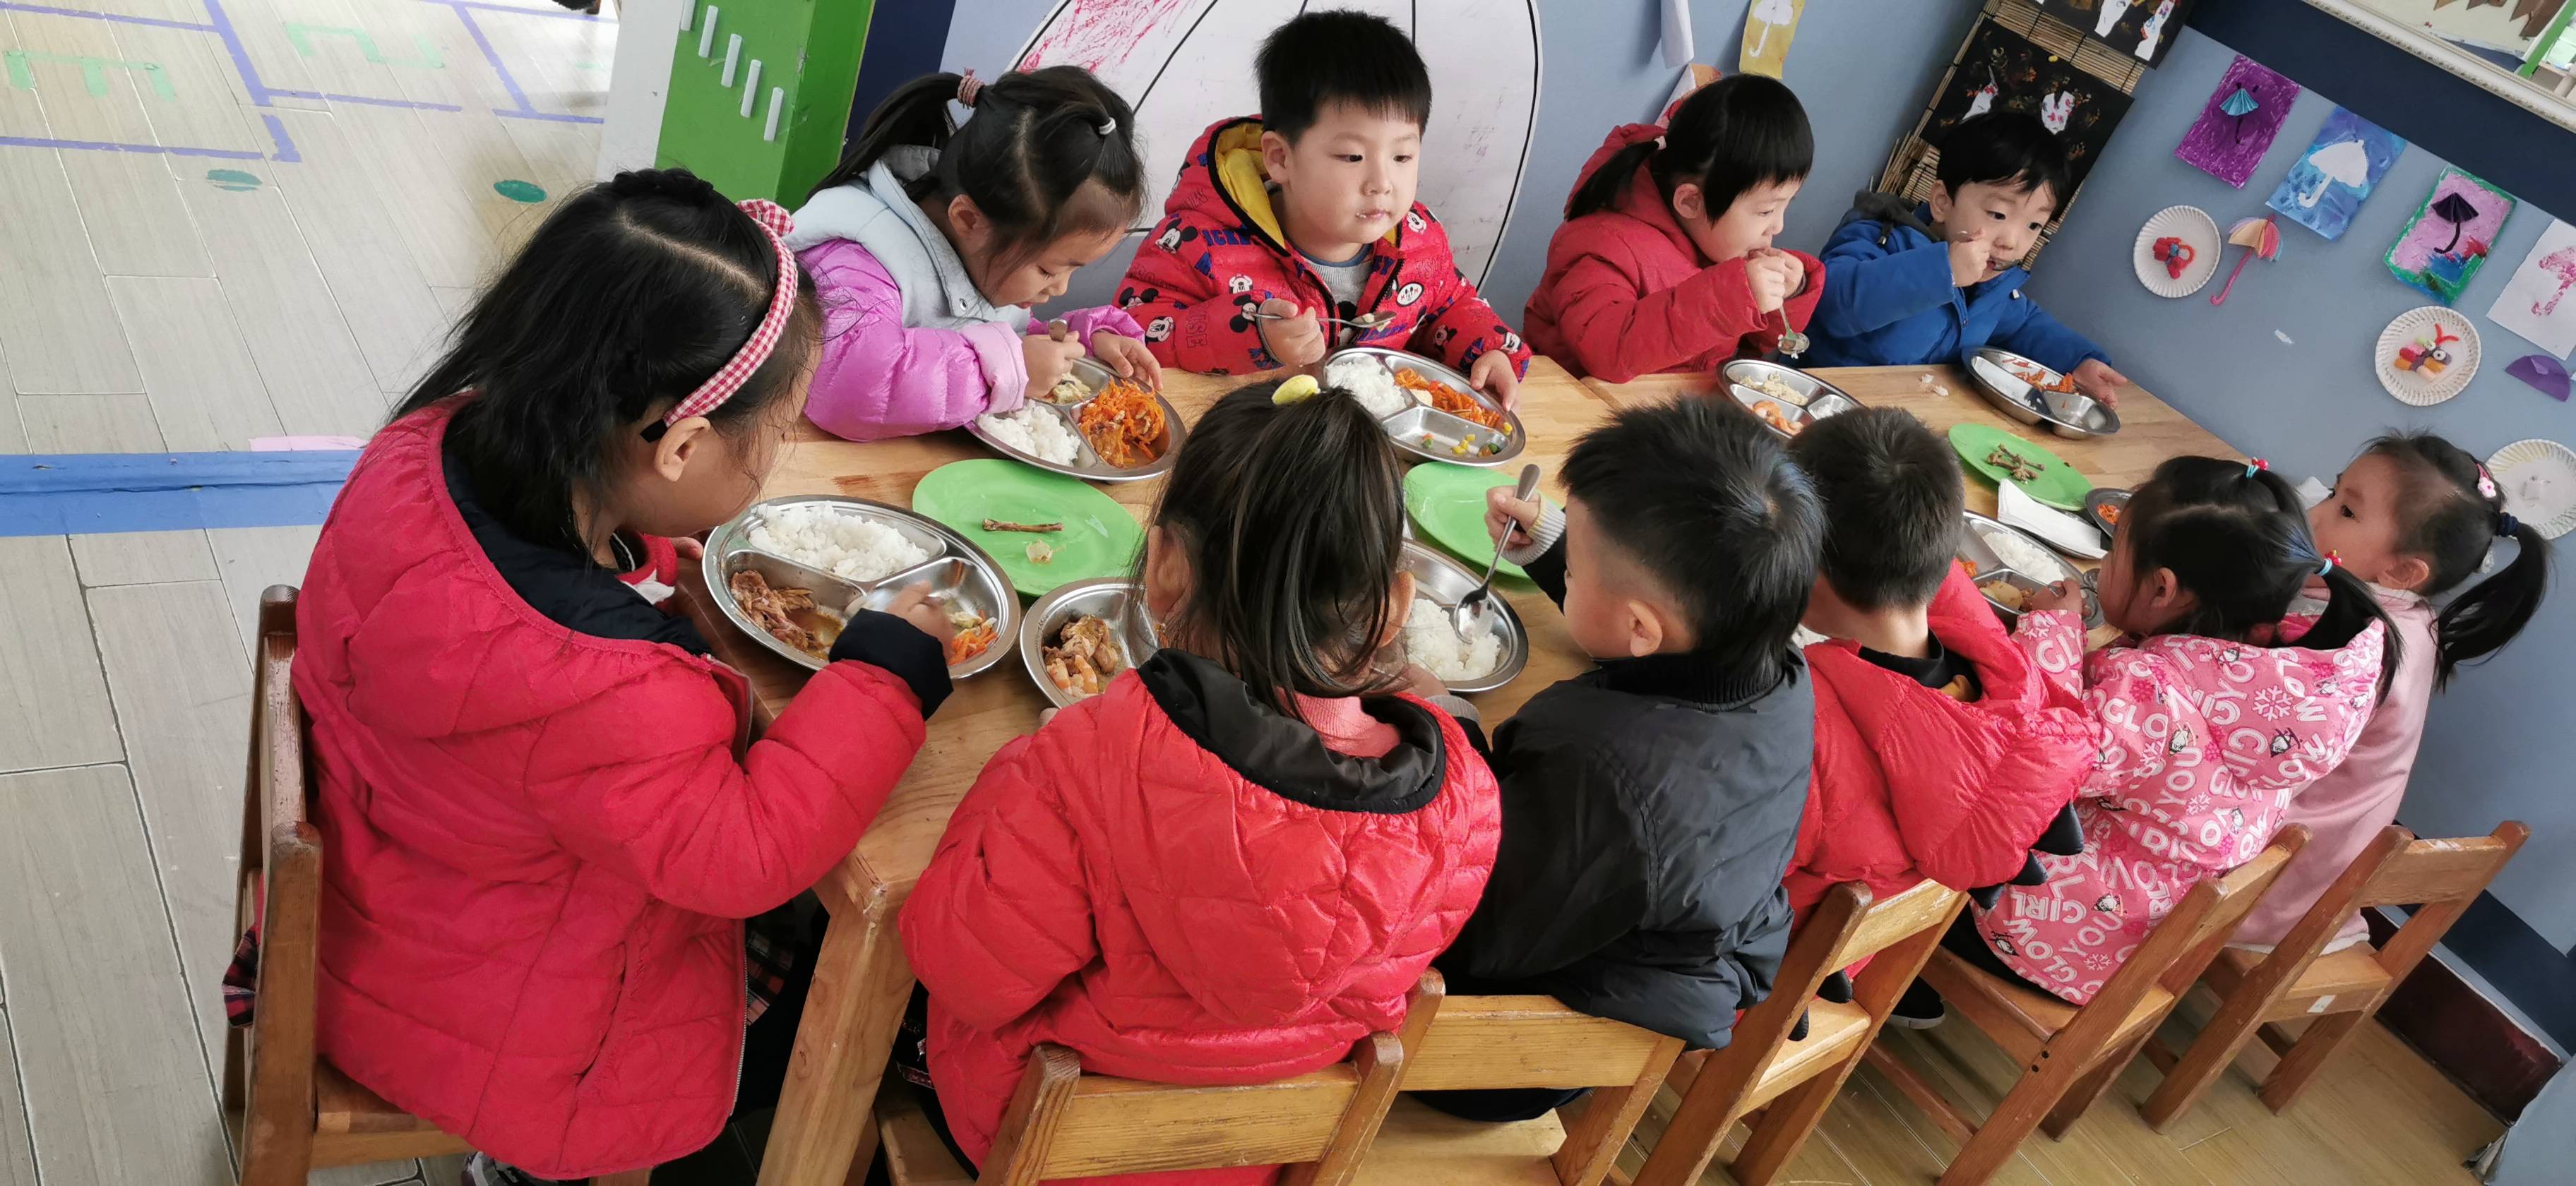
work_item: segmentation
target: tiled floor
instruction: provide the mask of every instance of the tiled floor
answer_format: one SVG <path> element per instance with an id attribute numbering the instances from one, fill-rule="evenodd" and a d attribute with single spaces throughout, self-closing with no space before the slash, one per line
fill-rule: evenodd
<path id="1" fill-rule="evenodd" d="M 379 422 L 488 269 L 541 212 L 494 187 L 515 180 L 557 196 L 587 177 L 616 26 L 572 16 L 542 0 L 0 0 L 0 226 L 0 453 L 227 451 L 278 434 L 363 434 Z M 230 1179 L 214 1094 L 247 705 L 248 629 L 262 587 L 298 581 L 316 529 L 275 528 L 0 539 L 0 1084 L 0 1186 L 210 1186 Z M 2147 1132 L 2130 1106 L 2153 1079 L 2143 1063 L 2062 1143 L 2035 1139 L 1996 1181 L 2094 1186 L 2469 1182 L 2457 1164 L 2500 1128 L 2385 1032 L 2372 1026 L 2299 1109 L 2274 1118 L 2233 1078 L 2169 1137 Z M 1805 1185 L 1923 1183 L 1948 1156 L 1949 1141 L 1872 1073 L 1861 1074 L 1789 1175 Z M 1980 1103 L 1996 1099 L 2010 1066 L 1995 1048 L 1958 1026 L 1897 1039 L 1903 1054 Z M 338 1186 L 455 1180 L 450 1158 L 317 1173 Z M 716 1151 L 663 1181 L 746 1181 L 740 1146 Z"/>

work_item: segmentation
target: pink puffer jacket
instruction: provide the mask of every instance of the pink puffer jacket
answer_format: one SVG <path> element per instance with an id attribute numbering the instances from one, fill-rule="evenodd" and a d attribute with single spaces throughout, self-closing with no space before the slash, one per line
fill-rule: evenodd
<path id="1" fill-rule="evenodd" d="M 2005 964 L 2069 1002 L 2085 1004 L 2194 884 L 2228 871 L 2259 853 L 2282 823 L 2293 795 L 2343 762 L 2373 713 L 2386 629 L 2376 623 L 2341 648 L 2268 647 L 2186 635 L 2163 635 L 2086 654 L 2076 615 L 2050 610 L 2025 614 L 2014 636 L 2047 678 L 2079 696 L 2100 730 L 2096 760 L 2075 801 L 2086 850 L 2072 857 L 2039 856 L 2049 881 L 2036 887 L 2008 887 L 1993 909 L 1974 912 L 1982 934 Z"/>
<path id="2" fill-rule="evenodd" d="M 806 412 L 817 425 L 840 437 L 863 441 L 959 428 L 981 414 L 1010 412 L 1023 405 L 1028 378 L 1021 335 L 1037 328 L 1033 324 L 987 323 L 959 329 L 915 328 L 905 325 L 903 292 L 887 268 L 864 247 L 851 240 L 833 239 L 801 252 L 800 262 L 814 277 L 825 313 L 824 341 Z M 1122 310 L 1107 306 L 1070 311 L 1062 316 L 1080 341 L 1102 330 L 1141 338 L 1138 324 Z"/>

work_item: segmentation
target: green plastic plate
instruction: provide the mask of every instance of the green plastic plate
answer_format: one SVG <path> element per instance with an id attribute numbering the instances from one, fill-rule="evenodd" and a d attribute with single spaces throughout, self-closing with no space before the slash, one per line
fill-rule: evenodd
<path id="1" fill-rule="evenodd" d="M 1985 460 L 2000 445 L 2039 467 L 2039 474 L 2031 480 L 2014 482 L 2022 491 L 2045 505 L 2079 513 L 2094 484 L 2068 463 L 2038 444 L 2011 432 L 1988 425 L 1965 423 L 1950 428 L 1947 438 L 1965 465 L 1987 480 L 1998 485 L 2008 480 L 2006 470 Z"/>
<path id="2" fill-rule="evenodd" d="M 1417 529 L 1479 573 L 1494 559 L 1495 549 L 1485 523 L 1486 490 L 1513 487 L 1517 473 L 1431 462 L 1417 465 L 1403 479 L 1405 506 Z M 1526 572 L 1506 560 L 1497 570 L 1503 575 L 1526 580 Z"/>
<path id="3" fill-rule="evenodd" d="M 1008 460 L 980 459 L 951 463 L 924 476 L 912 494 L 912 510 L 968 537 L 995 559 L 1020 593 L 1039 597 L 1070 581 L 1128 575 L 1143 541 L 1143 531 L 1131 512 L 1087 483 Z M 1065 529 L 1053 533 L 987 532 L 982 527 L 986 519 L 1023 523 L 1062 522 Z M 1054 550 L 1050 561 L 1041 565 L 1028 558 L 1028 545 L 1041 540 Z"/>

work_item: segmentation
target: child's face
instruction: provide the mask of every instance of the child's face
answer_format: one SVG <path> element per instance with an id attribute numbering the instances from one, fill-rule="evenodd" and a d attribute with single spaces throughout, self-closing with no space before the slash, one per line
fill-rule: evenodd
<path id="1" fill-rule="evenodd" d="M 1689 650 L 1692 641 L 1685 617 L 1676 600 L 1655 587 L 1652 578 L 1632 559 L 1605 538 L 1599 525 L 1579 499 L 1569 499 L 1566 510 L 1566 592 L 1562 611 L 1571 636 L 1586 654 L 1596 659 L 1617 659 Z"/>
<path id="2" fill-rule="evenodd" d="M 1688 182 L 1676 188 L 1671 202 L 1678 220 L 1705 258 L 1720 262 L 1744 257 L 1753 250 L 1769 247 L 1783 228 L 1786 206 L 1802 187 L 1803 178 L 1759 184 L 1737 196 L 1726 208 L 1711 215 L 1701 188 Z"/>
<path id="3" fill-rule="evenodd" d="M 1271 180 L 1282 188 L 1283 217 L 1289 236 L 1301 250 L 1330 252 L 1372 242 L 1386 235 L 1412 207 L 1418 180 L 1421 126 L 1407 116 L 1380 114 L 1350 103 L 1333 102 L 1323 105 L 1318 120 L 1293 143 L 1275 131 L 1262 136 L 1263 162 Z"/>
<path id="4" fill-rule="evenodd" d="M 1064 235 L 1030 253 L 1000 250 L 1001 238 L 992 223 L 968 197 L 960 195 L 951 200 L 947 220 L 962 258 L 966 260 L 978 289 L 994 306 L 1029 306 L 1064 294 L 1075 271 L 1103 257 L 1125 237 L 1123 227 Z M 1018 261 L 1004 268 L 995 256 L 1008 254 Z"/>
<path id="5" fill-rule="evenodd" d="M 1990 277 L 2016 264 L 2030 249 L 2053 214 L 2055 195 L 2045 184 L 2017 187 L 2013 182 L 1963 184 L 1955 194 L 1936 184 L 1928 200 L 1933 218 L 1948 233 L 1981 235 L 1993 248 L 1988 268 Z"/>
<path id="6" fill-rule="evenodd" d="M 733 519 L 758 498 L 780 442 L 803 410 L 812 377 L 811 363 L 793 380 L 792 389 L 748 421 L 721 432 L 703 418 L 686 419 L 652 443 L 632 435 L 634 453 L 623 471 L 627 476 L 613 497 L 618 521 L 632 531 L 668 537 L 691 536 Z"/>
<path id="7" fill-rule="evenodd" d="M 2382 455 L 2364 454 L 2339 475 L 2330 496 L 2308 511 L 2308 521 L 2318 550 L 2332 553 L 2338 563 L 2363 579 L 2393 589 L 2416 589 L 2430 578 L 2430 566 L 2423 557 L 2400 553 L 2398 546 L 2401 529 L 2398 513 L 2404 493 L 2403 475 L 2397 463 Z"/>

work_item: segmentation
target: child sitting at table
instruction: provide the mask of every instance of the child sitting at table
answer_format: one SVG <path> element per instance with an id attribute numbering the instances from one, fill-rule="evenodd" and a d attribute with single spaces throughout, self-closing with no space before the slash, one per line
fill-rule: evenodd
<path id="1" fill-rule="evenodd" d="M 2111 405 L 2127 379 L 2109 366 L 2102 349 L 2054 319 L 2021 291 L 2030 274 L 2018 264 L 2071 190 L 2065 146 L 2037 117 L 2003 110 L 1962 120 L 1941 144 L 1936 183 L 1924 205 L 1864 191 L 1822 252 L 1828 276 L 1815 312 L 1806 366 L 1836 366 L 1957 363 L 1989 343 L 2071 376 L 2080 392 Z"/>
<path id="2" fill-rule="evenodd" d="M 2530 622 L 2547 591 L 2550 548 L 2545 536 L 2507 512 L 2495 477 L 2472 454 L 2431 433 L 2398 433 L 2377 438 L 2338 476 L 2331 494 L 2307 513 L 2317 543 L 2364 583 L 2390 619 L 2403 649 L 2388 690 L 2345 763 L 2297 793 L 2283 821 L 2310 826 L 2312 838 L 2238 928 L 2235 943 L 2264 950 L 2279 942 L 2381 830 L 2395 821 L 2421 740 L 2430 696 L 2445 686 L 2460 665 L 2500 651 Z M 2329 943 L 2328 951 L 2367 940 L 2367 927 L 2356 913 Z M 2513 559 L 2484 576 L 2482 565 L 2500 541 L 2510 541 Z M 2427 600 L 2466 586 L 2437 611 Z"/>
<path id="3" fill-rule="evenodd" d="M 2162 463 L 2127 504 L 2097 583 L 2103 617 L 2130 637 L 2088 655 L 2084 650 L 2083 591 L 2065 580 L 2032 595 L 2013 638 L 2049 680 L 2079 699 L 2095 726 L 2097 757 L 2074 802 L 2086 845 L 2078 856 L 2042 856 L 2045 885 L 2010 887 L 1992 908 L 1977 908 L 1944 941 L 1972 962 L 2080 1005 L 2093 998 L 2124 959 L 2197 882 L 2220 876 L 2262 852 L 2280 826 L 2295 794 L 2346 760 L 2404 655 L 2385 614 L 2360 577 L 2317 550 L 2296 491 L 2262 465 L 2180 456 Z M 2283 618 L 2310 579 L 2322 578 L 2329 601 L 2313 623 Z"/>
<path id="4" fill-rule="evenodd" d="M 1444 227 L 1414 197 L 1432 95 L 1428 70 L 1409 38 L 1378 15 L 1336 10 L 1303 13 L 1276 28 L 1255 59 L 1262 113 L 1218 120 L 1191 146 L 1162 220 L 1136 253 L 1117 299 L 1146 327 L 1145 338 L 1165 364 L 1209 375 L 1305 365 L 1351 343 L 1393 347 L 1443 361 L 1509 404 L 1531 352 L 1457 268 Z"/>
<path id="5" fill-rule="evenodd" d="M 747 685 L 667 603 L 683 557 L 670 540 L 717 527 L 750 505 L 803 401 L 821 313 L 783 238 L 787 213 L 766 201 L 736 205 L 684 170 L 624 172 L 559 204 L 466 316 L 451 347 L 365 449 L 320 534 L 298 602 L 294 690 L 309 715 L 316 825 L 331 856 L 323 866 L 315 1037 L 320 1053 L 360 1085 L 481 1149 L 467 1171 L 477 1184 L 577 1178 L 651 1166 L 696 1151 L 717 1135 L 736 1100 L 761 1093 L 760 1067 L 738 1077 L 746 1041 L 744 919 L 787 903 L 849 854 L 924 740 L 924 720 L 948 694 L 945 614 L 913 594 L 892 613 L 853 612 L 823 668 L 748 747 Z M 770 1009 L 751 1036 L 796 1021 Z"/>
<path id="6" fill-rule="evenodd" d="M 2070 856 L 2082 848 L 2070 802 L 2094 758 L 2094 724 L 2019 651 L 1956 558 L 1965 528 L 1963 479 L 1955 451 L 1908 411 L 1871 407 L 1828 417 L 1793 437 L 1788 450 L 1812 480 L 1827 521 L 1819 573 L 1803 623 L 1829 640 L 1805 647 L 1816 706 L 1816 764 L 1787 884 L 1792 910 L 1803 916 L 1838 882 L 1859 882 L 1883 900 L 1927 878 L 1992 903 L 2002 883 L 2038 884 L 2044 879 L 2032 851 Z M 1901 1003 L 1890 1024 L 1921 1028 L 1940 1019 L 1939 996 L 1920 988 Z"/>
<path id="7" fill-rule="evenodd" d="M 1578 374 L 1622 383 L 1652 371 L 1708 370 L 1733 358 L 1766 354 L 1776 348 L 1783 328 L 1806 325 L 1822 290 L 1823 266 L 1816 258 L 1770 245 L 1813 162 L 1813 137 L 1803 108 L 1789 88 L 1769 76 L 1737 75 L 1704 86 L 1679 103 L 1664 124 L 1631 124 L 1616 129 L 1585 165 L 1550 245 L 1543 279 L 1526 306 L 1525 322 L 1532 347 Z"/>
<path id="8" fill-rule="evenodd" d="M 980 1163 L 1037 1043 L 1069 1046 L 1090 1072 L 1163 1082 L 1248 1084 L 1315 1070 L 1346 1057 L 1356 1039 L 1400 1023 L 1409 991 L 1473 909 L 1491 867 L 1501 825 L 1493 776 L 1450 715 L 1396 689 L 1377 656 L 1400 635 L 1416 586 L 1403 566 L 1402 468 L 1389 439 L 1351 394 L 1301 375 L 1228 393 L 1191 430 L 1156 511 L 1136 577 L 1163 648 L 995 755 L 964 799 L 900 916 L 905 950 L 928 997 L 926 1069 L 958 1149 Z M 1262 1183 L 1275 1166 L 1155 1178 L 1157 1182 Z"/>
<path id="9" fill-rule="evenodd" d="M 986 413 L 1007 414 L 1050 391 L 1087 352 L 1119 375 L 1158 385 L 1160 369 L 1130 316 L 1108 307 L 1069 311 L 1061 338 L 1031 322 L 1028 306 L 1063 294 L 1074 272 L 1117 246 L 1140 212 L 1145 189 L 1132 112 L 1124 100 L 1080 67 L 1054 66 L 980 82 L 971 75 L 932 74 L 899 88 L 875 109 L 837 168 L 817 184 L 789 240 L 814 276 L 826 318 L 808 417 L 842 438 L 867 440 L 956 428 Z M 962 127 L 949 122 L 952 100 L 972 111 Z"/>
<path id="10" fill-rule="evenodd" d="M 1513 533 L 1507 555 L 1562 607 L 1572 640 L 1600 666 L 1541 691 L 1495 733 L 1492 760 L 1503 789 L 1504 842 L 1485 896 L 1458 941 L 1440 961 L 1453 993 L 1542 993 L 1580 1010 L 1683 1038 L 1696 1048 L 1727 1046 L 1737 1013 L 1766 997 L 1787 943 L 1792 916 L 1781 884 L 1807 796 L 1815 717 L 1804 667 L 1790 643 L 1816 572 L 1822 514 L 1806 480 L 1760 422 L 1732 406 L 1697 399 L 1626 409 L 1576 442 L 1562 468 L 1569 499 L 1563 510 L 1489 491 L 1490 528 Z M 1570 1092 L 1438 1093 L 1429 1102 L 1475 1119 L 1525 1119 L 1568 1101 Z"/>

